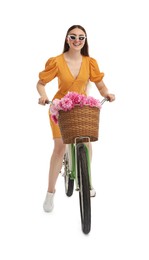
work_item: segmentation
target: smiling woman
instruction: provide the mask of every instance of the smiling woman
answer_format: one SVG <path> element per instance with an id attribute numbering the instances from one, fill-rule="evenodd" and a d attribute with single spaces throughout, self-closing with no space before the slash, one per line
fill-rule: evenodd
<path id="1" fill-rule="evenodd" d="M 58 78 L 58 89 L 53 99 L 60 99 L 64 97 L 68 92 L 75 92 L 79 94 L 87 95 L 87 86 L 89 81 L 94 82 L 101 95 L 106 98 L 110 101 L 114 101 L 115 97 L 114 94 L 110 94 L 108 90 L 103 81 L 104 73 L 101 73 L 96 60 L 89 56 L 87 34 L 84 28 L 80 25 L 72 25 L 68 30 L 65 37 L 63 53 L 55 57 L 52 57 L 47 60 L 44 71 L 43 69 L 39 74 L 39 80 L 37 84 L 37 89 L 40 95 L 39 102 L 40 105 L 44 105 L 49 102 L 49 100 L 45 90 L 45 85 L 56 77 Z M 55 187 L 59 172 L 60 172 L 65 151 L 65 144 L 63 143 L 60 131 L 59 126 L 54 123 L 51 119 L 51 115 L 49 113 L 50 122 L 53 135 L 54 143 L 54 148 L 51 160 L 49 173 L 49 177 L 48 188 L 45 201 L 43 206 L 45 211 L 49 212 L 53 210 L 53 200 L 55 193 Z M 91 194 L 95 195 L 95 190 Z"/>

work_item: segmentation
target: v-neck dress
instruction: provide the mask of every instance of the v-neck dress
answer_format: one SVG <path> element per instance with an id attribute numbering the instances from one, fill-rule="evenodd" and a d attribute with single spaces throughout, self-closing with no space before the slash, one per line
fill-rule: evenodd
<path id="1" fill-rule="evenodd" d="M 59 56 L 49 58 L 46 63 L 45 65 L 45 69 L 39 73 L 39 79 L 45 84 L 46 84 L 53 80 L 53 79 L 57 77 L 58 79 L 58 89 L 56 93 L 53 98 L 61 99 L 63 97 L 70 91 L 77 92 L 77 93 L 86 95 L 86 88 L 89 81 L 94 82 L 100 82 L 104 76 L 104 73 L 100 72 L 100 70 L 96 60 L 93 58 L 86 56 L 82 56 L 82 61 L 81 65 L 80 70 L 76 78 L 73 76 L 68 66 L 66 60 L 65 62 L 64 54 L 57 55 Z M 52 121 L 50 116 L 50 122 L 52 130 L 53 138 L 61 138 L 61 134 L 60 131 L 59 126 Z"/>

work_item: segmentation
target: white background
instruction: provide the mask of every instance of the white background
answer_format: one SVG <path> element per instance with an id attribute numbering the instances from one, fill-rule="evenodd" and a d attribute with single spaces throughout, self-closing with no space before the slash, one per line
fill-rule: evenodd
<path id="1" fill-rule="evenodd" d="M 0 29 L 1 35 L 0 46 L 0 71 L 1 75 L 0 102 L 0 150 L 1 154 L 0 171 L 0 235 L 1 243 L 0 258 L 4 260 L 13 259 L 17 260 L 36 259 L 86 259 L 115 260 L 131 259 L 149 260 L 149 201 L 149 181 L 148 150 L 149 144 L 148 131 L 148 85 L 149 51 L 148 26 L 149 22 L 147 0 L 135 0 L 123 1 L 119 0 L 65 1 L 40 0 L 34 1 L 5 0 L 0 3 Z M 98 61 L 100 69 L 105 73 L 104 81 L 110 91 L 116 95 L 116 101 L 112 103 L 107 103 L 102 107 L 100 122 L 100 136 L 99 141 L 93 144 L 94 151 L 92 164 L 93 184 L 97 192 L 96 198 L 92 199 L 92 228 L 90 233 L 87 237 L 81 232 L 78 193 L 74 193 L 70 199 L 65 196 L 63 179 L 60 175 L 57 184 L 57 192 L 55 198 L 55 208 L 51 215 L 45 214 L 42 209 L 42 204 L 46 193 L 49 163 L 53 145 L 48 118 L 48 107 L 38 106 L 38 94 L 36 90 L 36 85 L 39 71 L 43 70 L 46 60 L 50 57 L 58 55 L 62 52 L 66 30 L 74 24 L 80 24 L 87 30 L 90 55 Z M 49 98 L 53 97 L 57 87 L 57 82 L 55 80 L 46 86 Z M 90 94 L 100 98 L 92 84 Z"/>

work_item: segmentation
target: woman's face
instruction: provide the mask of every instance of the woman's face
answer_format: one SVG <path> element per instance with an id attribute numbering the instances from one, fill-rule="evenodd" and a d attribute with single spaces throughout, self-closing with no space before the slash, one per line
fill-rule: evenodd
<path id="1" fill-rule="evenodd" d="M 74 50 L 81 50 L 83 47 L 85 43 L 86 37 L 86 36 L 83 30 L 79 29 L 80 28 L 76 28 L 72 30 L 71 30 L 67 36 L 67 40 L 66 38 L 68 45 L 69 43 L 69 47 Z"/>

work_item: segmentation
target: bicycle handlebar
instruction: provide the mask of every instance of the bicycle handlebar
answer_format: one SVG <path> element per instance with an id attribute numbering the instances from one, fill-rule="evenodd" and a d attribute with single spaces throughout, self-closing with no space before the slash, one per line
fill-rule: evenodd
<path id="1" fill-rule="evenodd" d="M 106 100 L 107 102 L 108 100 L 108 98 L 103 98 L 105 99 L 101 100 L 100 104 L 101 103 L 102 106 Z M 52 104 L 52 101 L 46 101 L 46 104 Z"/>
<path id="2" fill-rule="evenodd" d="M 106 100 L 107 102 L 108 100 L 108 98 L 103 98 L 105 99 L 101 100 L 100 104 L 101 103 L 102 106 Z"/>

